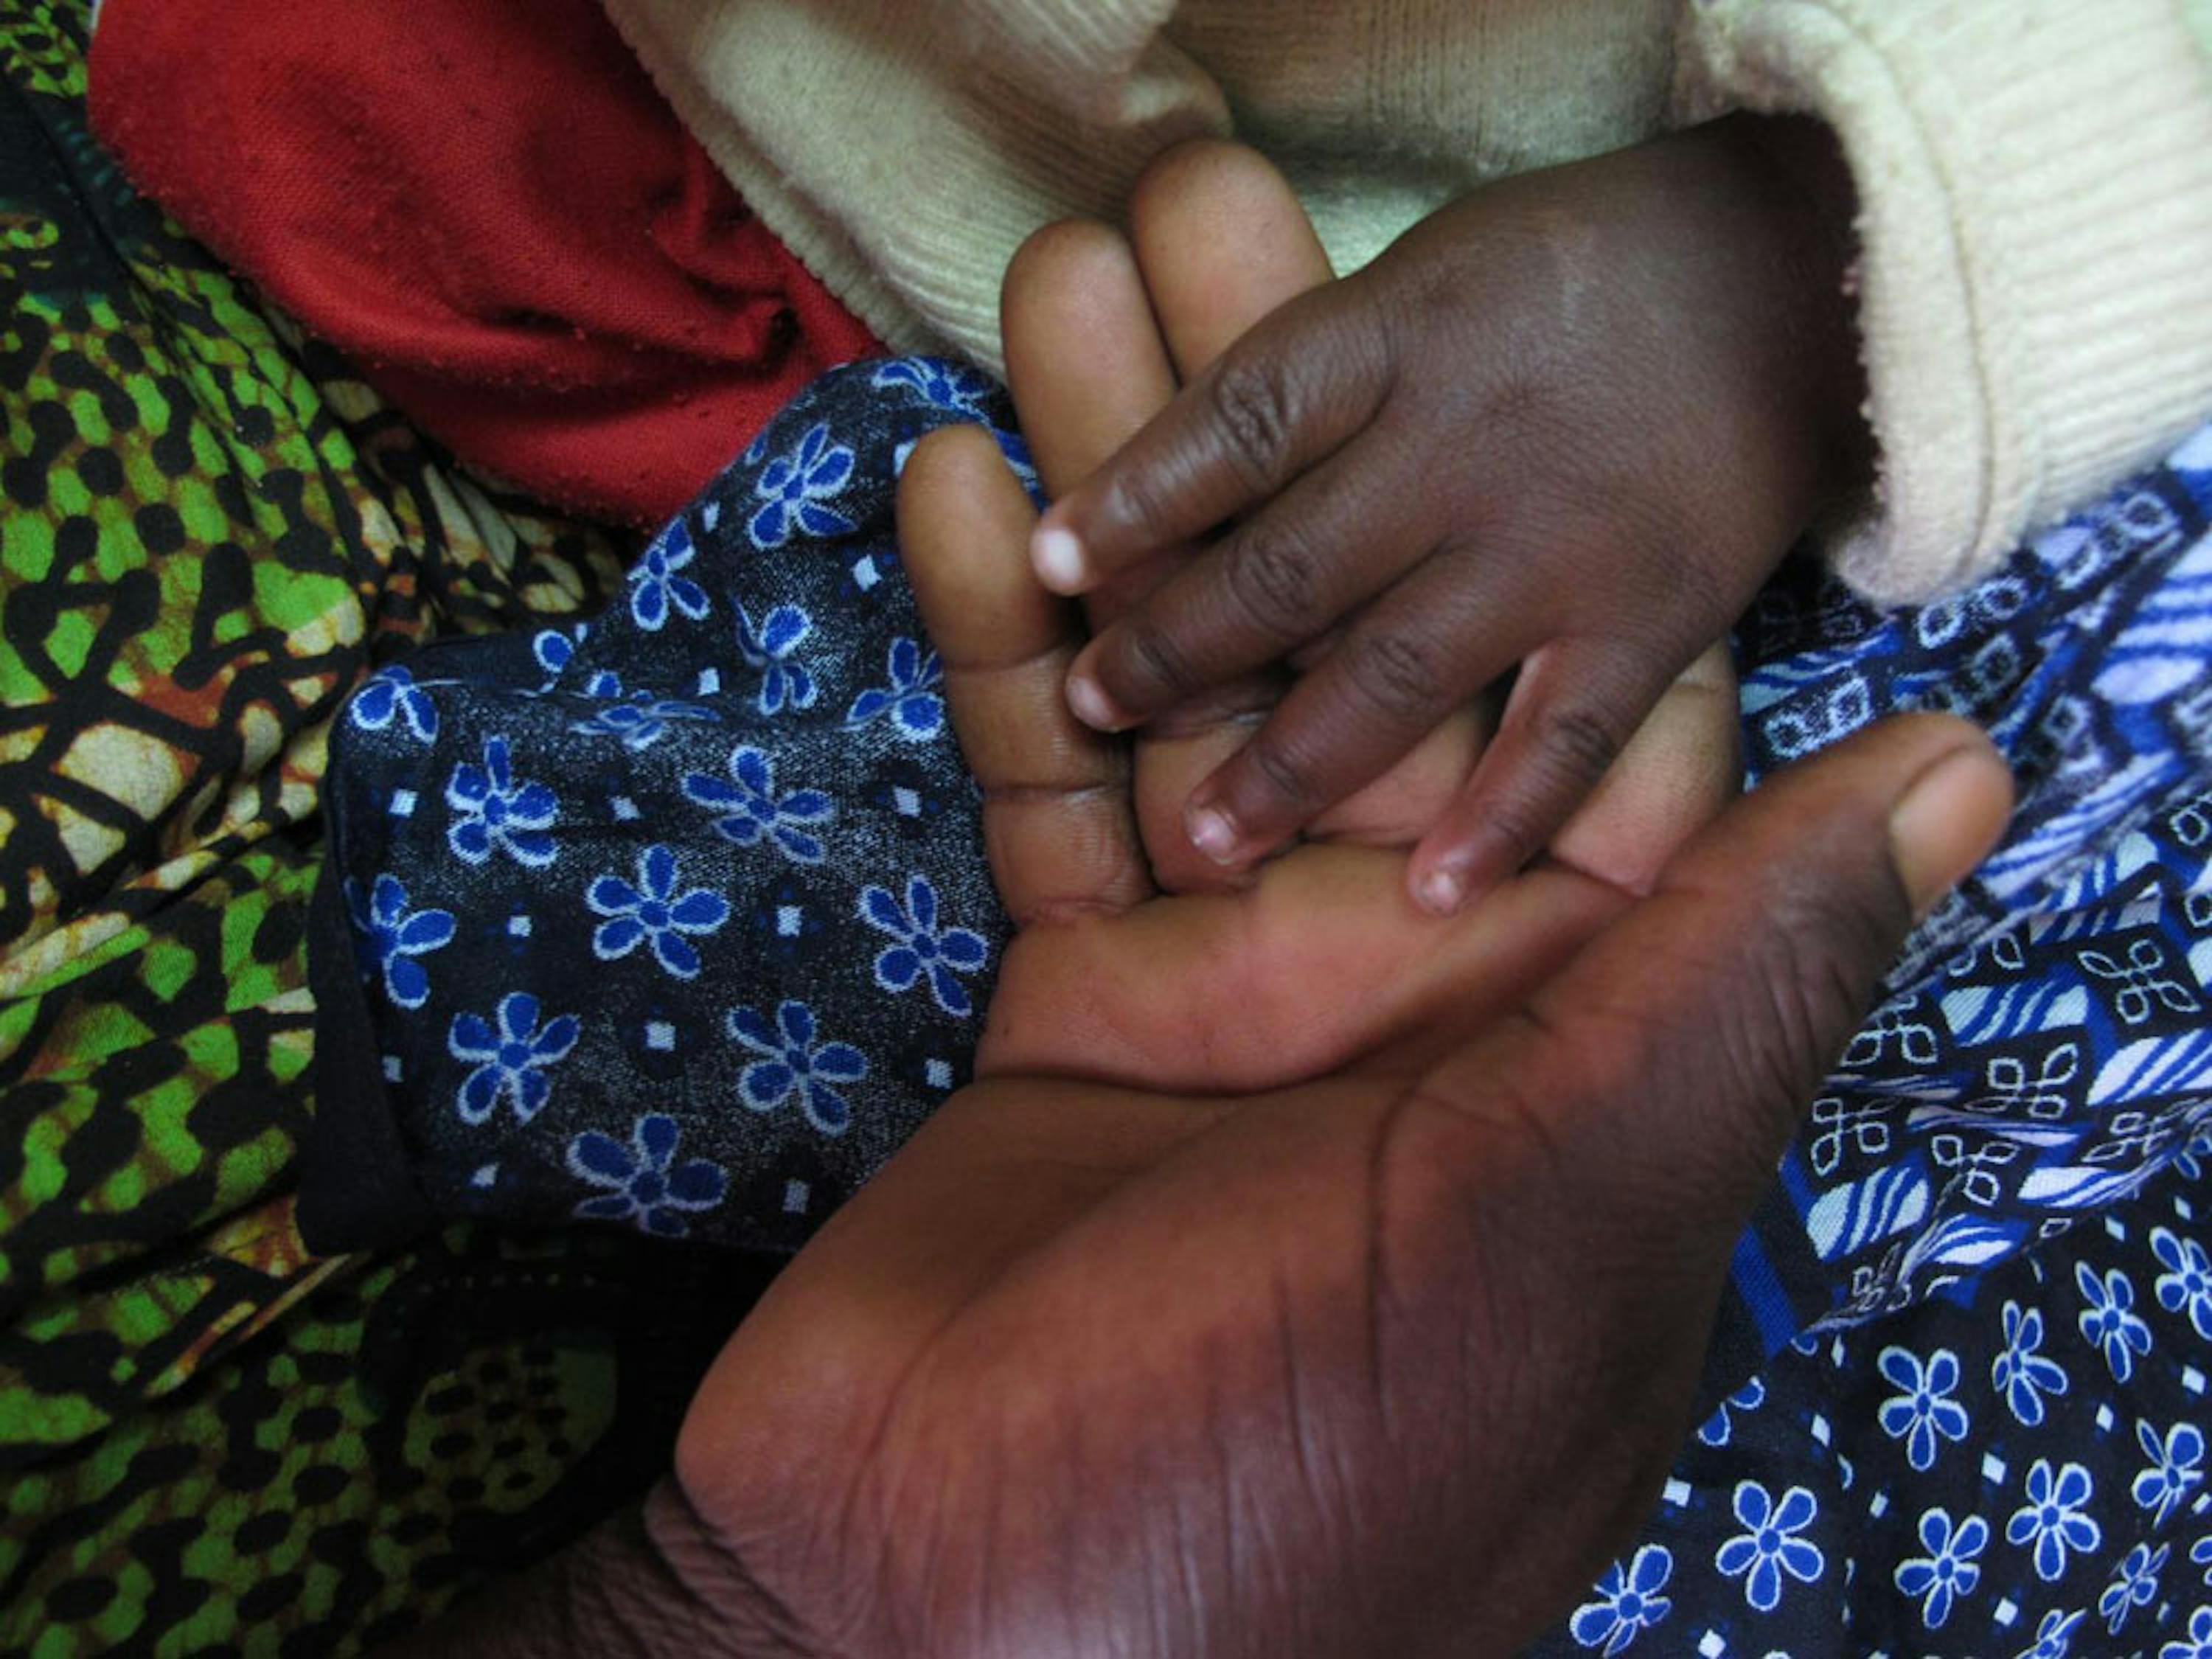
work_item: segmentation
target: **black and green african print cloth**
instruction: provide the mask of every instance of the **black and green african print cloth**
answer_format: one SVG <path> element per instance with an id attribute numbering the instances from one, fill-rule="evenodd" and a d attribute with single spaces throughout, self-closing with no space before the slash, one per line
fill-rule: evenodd
<path id="1" fill-rule="evenodd" d="M 326 724 L 338 702 L 383 661 L 428 637 L 520 629 L 597 607 L 620 579 L 614 542 L 474 483 L 132 191 L 88 137 L 82 107 L 89 6 L 0 0 L 0 1654 L 319 1654 L 353 1652 L 586 1526 L 659 1470 L 695 1377 L 756 1291 L 762 1272 L 726 1256 L 708 1265 L 623 1238 L 538 1238 L 462 1230 L 379 1255 L 313 1256 L 294 1227 L 295 1153 L 308 1120 L 313 1018 L 303 947 Z"/>

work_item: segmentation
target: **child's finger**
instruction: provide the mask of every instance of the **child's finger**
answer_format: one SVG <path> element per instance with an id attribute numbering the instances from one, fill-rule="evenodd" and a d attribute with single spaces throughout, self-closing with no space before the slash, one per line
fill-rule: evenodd
<path id="1" fill-rule="evenodd" d="M 1226 868 L 1242 868 L 1279 845 L 1321 812 L 1384 775 L 1448 717 L 1544 642 L 1543 623 L 1498 565 L 1431 560 L 1359 613 L 1336 647 L 1304 674 L 1251 739 L 1192 793 L 1185 825 L 1195 845 Z M 1111 636 L 1088 647 L 1083 663 L 1093 662 Z M 1490 623 L 1480 636 L 1470 637 L 1471 617 Z M 1491 767 L 1486 753 L 1477 778 Z"/>
<path id="2" fill-rule="evenodd" d="M 1131 613 L 1117 617 L 1082 655 L 1069 690 L 1070 700 L 1088 721 L 1111 731 L 1139 725 L 1220 683 L 1285 657 L 1370 600 L 1434 553 L 1446 527 L 1425 522 L 1419 510 L 1406 511 L 1408 492 L 1395 461 L 1406 445 L 1384 433 L 1370 430 L 1314 468 L 1162 585 Z M 1400 533 L 1386 540 L 1372 535 L 1372 526 L 1395 519 Z"/>
<path id="3" fill-rule="evenodd" d="M 1548 845 L 1622 756 L 1666 690 L 1670 677 L 1667 663 L 1595 642 L 1550 642 L 1525 657 L 1498 729 L 1463 793 L 1423 838 L 1408 867 L 1408 880 L 1416 900 L 1434 912 L 1446 915 L 1509 877 Z"/>
<path id="4" fill-rule="evenodd" d="M 1032 537 L 1032 558 L 1051 585 L 1059 591 L 1087 592 L 1124 567 L 1193 538 L 1273 495 L 1365 428 L 1383 404 L 1391 385 L 1373 308 L 1346 301 L 1345 283 L 1306 293 L 1257 322 L 1103 465 L 1054 504 Z"/>
<path id="5" fill-rule="evenodd" d="M 1204 138 L 1181 145 L 1152 165 L 1132 193 L 1131 238 L 1157 321 L 1180 377 L 1195 376 L 1262 317 L 1331 278 L 1329 264 L 1302 205 L 1283 178 L 1259 152 L 1233 143 Z M 1247 741 L 1261 712 L 1283 688 L 1279 674 L 1255 674 L 1239 682 L 1271 693 L 1267 702 L 1253 701 L 1251 717 L 1194 730 L 1179 708 L 1148 731 L 1139 762 L 1141 814 L 1164 829 L 1147 840 L 1176 845 L 1167 858 L 1186 887 L 1219 880 L 1219 869 L 1189 847 L 1182 832 L 1182 808 L 1188 791 Z M 1409 846 L 1463 784 L 1480 738 L 1471 710 L 1467 719 L 1447 723 L 1413 758 L 1313 828 L 1325 836 L 1373 845 Z"/>
<path id="6" fill-rule="evenodd" d="M 1548 845 L 1550 859 L 1633 894 L 1649 893 L 1675 850 L 1714 817 L 1741 787 L 1741 769 L 1737 682 L 1726 643 L 1711 646 L 1670 685 L 1597 787 Z"/>
<path id="7" fill-rule="evenodd" d="M 1149 896 L 1152 890 L 1130 811 L 1125 757 L 1117 744 L 1086 729 L 1068 713 L 1060 686 L 1080 635 L 1073 608 L 1042 590 L 1028 567 L 1025 546 L 1035 514 L 991 437 L 980 428 L 951 428 L 927 436 L 907 459 L 896 505 L 902 552 L 924 622 L 944 661 L 947 706 L 962 749 L 984 795 L 984 828 L 994 877 L 1006 908 L 1018 927 L 1069 913 L 1122 909 Z"/>

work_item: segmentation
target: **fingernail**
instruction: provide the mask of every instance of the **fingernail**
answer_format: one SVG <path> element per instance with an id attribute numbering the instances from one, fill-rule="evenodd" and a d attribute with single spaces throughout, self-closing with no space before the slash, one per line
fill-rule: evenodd
<path id="1" fill-rule="evenodd" d="M 1214 807 L 1193 807 L 1187 815 L 1186 830 L 1194 846 L 1215 863 L 1225 866 L 1235 862 L 1239 838 L 1234 824 L 1227 816 Z"/>
<path id="2" fill-rule="evenodd" d="M 2002 832 L 2011 805 L 2010 776 L 1993 750 L 1978 744 L 1952 751 L 1930 765 L 1911 784 L 1893 810 L 1888 826 L 1891 855 L 1917 918 L 1923 916 L 1984 859 Z"/>
<path id="3" fill-rule="evenodd" d="M 1464 898 L 1465 884 L 1463 878 L 1450 871 L 1437 870 L 1423 878 L 1416 886 L 1416 899 L 1422 908 L 1436 915 L 1448 916 L 1455 913 Z"/>
<path id="4" fill-rule="evenodd" d="M 1097 683 L 1088 677 L 1074 676 L 1066 682 L 1066 696 L 1071 710 L 1082 723 L 1095 730 L 1109 732 L 1116 730 L 1120 723 L 1118 714 Z"/>
<path id="5" fill-rule="evenodd" d="M 1050 590 L 1065 595 L 1081 592 L 1086 577 L 1086 562 L 1080 539 L 1072 532 L 1058 526 L 1043 526 L 1034 532 L 1031 545 L 1032 565 L 1040 580 Z"/>

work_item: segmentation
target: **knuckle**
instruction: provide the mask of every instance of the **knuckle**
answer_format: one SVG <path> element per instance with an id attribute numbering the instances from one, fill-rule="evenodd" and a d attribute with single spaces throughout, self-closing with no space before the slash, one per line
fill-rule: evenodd
<path id="1" fill-rule="evenodd" d="M 1109 661 L 1100 664 L 1110 691 L 1121 699 L 1149 707 L 1158 702 L 1179 701 L 1201 689 L 1198 673 L 1188 655 L 1171 635 L 1152 622 L 1133 617 L 1121 624 L 1120 652 Z"/>
<path id="2" fill-rule="evenodd" d="M 1302 640 L 1318 629 L 1323 583 L 1318 560 L 1299 538 L 1285 529 L 1259 521 L 1236 536 L 1225 556 L 1224 574 L 1231 597 L 1247 617 L 1273 638 Z"/>
<path id="3" fill-rule="evenodd" d="M 1741 956 L 1738 995 L 1729 1001 L 1741 1012 L 1719 1031 L 1734 1073 L 1753 1098 L 1792 1105 L 1826 1073 L 1838 1048 L 1864 1013 L 1875 981 L 1902 933 L 1861 899 L 1850 884 L 1793 876 L 1762 883 L 1763 923 Z"/>
<path id="4" fill-rule="evenodd" d="M 1606 712 L 1587 704 L 1570 702 L 1548 708 L 1539 718 L 1534 735 L 1536 750 L 1545 757 L 1550 769 L 1561 779 L 1591 784 L 1604 775 L 1618 758 L 1627 739 L 1616 720 Z"/>
<path id="5" fill-rule="evenodd" d="M 1245 748 L 1241 757 L 1249 772 L 1256 776 L 1265 790 L 1282 809 L 1303 817 L 1319 808 L 1322 803 L 1318 779 L 1309 763 L 1280 740 L 1265 730 Z"/>
<path id="6" fill-rule="evenodd" d="M 1256 492 L 1272 490 L 1279 481 L 1286 466 L 1296 417 L 1292 398 L 1279 371 L 1268 361 L 1234 356 L 1222 362 L 1211 383 L 1208 400 L 1224 457 L 1248 488 Z"/>
<path id="7" fill-rule="evenodd" d="M 1346 669 L 1358 692 L 1395 726 L 1423 721 L 1439 712 L 1449 698 L 1449 692 L 1431 647 L 1401 633 L 1379 632 L 1359 641 L 1346 654 Z"/>

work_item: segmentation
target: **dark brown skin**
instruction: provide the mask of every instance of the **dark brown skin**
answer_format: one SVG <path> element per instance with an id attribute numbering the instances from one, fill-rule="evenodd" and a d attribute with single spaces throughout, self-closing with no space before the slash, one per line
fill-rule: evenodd
<path id="1" fill-rule="evenodd" d="M 1859 1018 L 1906 924 L 1982 854 L 2009 804 L 2003 769 L 1973 727 L 1936 715 L 1889 721 L 1733 805 L 1669 859 L 1643 899 L 1564 868 L 1519 875 L 1457 919 L 1416 918 L 1402 899 L 1403 852 L 1304 844 L 1237 894 L 1153 895 L 1119 756 L 1065 718 L 1009 729 L 992 715 L 1064 666 L 1070 620 L 1000 578 L 1024 569 L 1027 508 L 987 434 L 955 429 L 916 447 L 901 485 L 910 572 L 946 661 L 950 710 L 984 788 L 994 873 L 1026 923 L 1006 960 L 1000 1001 L 1037 1016 L 1018 1041 L 994 1024 L 977 1085 L 956 1097 L 796 1259 L 725 1348 L 692 1403 L 676 1466 L 643 1508 L 412 1645 L 416 1656 L 947 1659 L 1503 1659 L 1570 1607 L 1638 1522 L 1684 1431 L 1730 1249 L 1815 1084 Z M 1238 1084 L 1242 1060 L 1115 1042 L 1148 998 L 1260 1027 L 1260 1052 L 1279 1052 L 1315 1023 L 1347 1025 L 1324 1074 L 1278 1086 Z M 1288 890 L 1298 949 L 1254 924 Z M 1354 991 L 1316 965 L 1366 959 Z"/>
<path id="2" fill-rule="evenodd" d="M 1218 542 L 1103 631 L 1073 665 L 1068 694 L 1078 713 L 1105 730 L 1139 726 L 1286 656 L 1305 670 L 1270 720 L 1191 794 L 1186 823 L 1194 842 L 1224 865 L 1242 869 L 1379 775 L 1482 689 L 1518 671 L 1502 726 L 1464 793 L 1422 842 L 1408 874 L 1417 900 L 1446 912 L 1528 861 L 1589 794 L 1668 683 L 1723 633 L 1807 525 L 1867 477 L 1870 449 L 1847 276 L 1854 199 L 1848 172 L 1827 130 L 1796 118 L 1735 117 L 1636 148 L 1484 187 L 1417 226 L 1364 271 L 1294 300 L 1261 322 L 1046 516 L 1033 550 L 1048 586 L 1084 592 L 1234 519 Z"/>
<path id="3" fill-rule="evenodd" d="M 408 1649 L 417 1656 L 951 1659 L 1503 1659 L 1569 1608 L 1638 1523 L 1681 1437 L 1730 1248 L 1822 1071 L 1852 1029 L 1908 921 L 1981 854 L 2008 802 L 2003 771 L 1972 728 L 1941 716 L 1888 721 L 1734 805 L 1562 969 L 1524 997 L 1474 968 L 1460 1008 L 1312 1083 L 1249 1096 L 1189 1095 L 1083 1081 L 1047 1071 L 997 1076 L 957 1096 L 797 1259 L 733 1338 L 694 1401 L 672 1481 L 624 1521 Z M 1205 961 L 1203 950 L 1159 964 L 1170 978 Z M 1134 908 L 1205 907 L 1217 901 L 1162 898 Z"/>
<path id="4" fill-rule="evenodd" d="M 951 718 L 983 791 L 994 875 L 1022 932 L 1006 957 L 979 1073 L 796 1260 L 716 1361 L 687 1419 L 675 1472 L 642 1507 L 410 1645 L 416 1656 L 941 1659 L 1416 1659 L 1505 1656 L 1570 1607 L 1638 1520 L 1681 1436 L 1729 1250 L 1814 1082 L 1851 1028 L 1905 923 L 1980 855 L 2008 805 L 2003 771 L 1972 728 L 1935 716 L 1889 723 L 1722 811 L 1708 691 L 1678 687 L 1584 819 L 1588 863 L 1528 871 L 1448 921 L 1407 902 L 1404 844 L 1300 845 L 1236 891 L 1162 896 L 1141 798 L 1148 755 L 1085 732 L 1053 696 L 1082 635 L 1026 572 L 1030 509 L 985 434 L 956 429 L 916 447 L 901 483 L 902 548 L 944 660 Z M 1056 285 L 1111 266 L 1066 249 L 1042 268 Z M 1152 295 L 1172 332 L 1203 304 L 1170 285 Z M 1036 382 L 1017 390 L 1035 410 L 1088 406 Z M 1261 188 L 1250 224 L 1281 224 Z"/>

